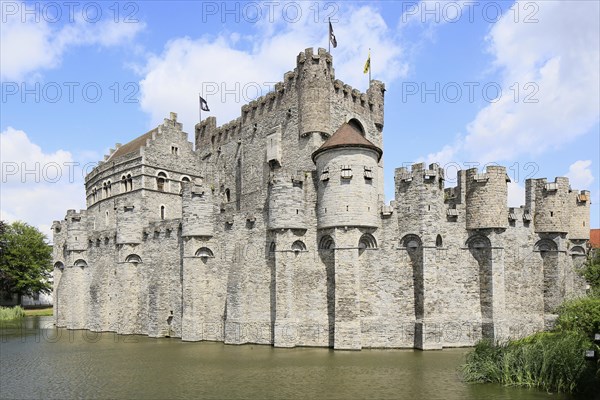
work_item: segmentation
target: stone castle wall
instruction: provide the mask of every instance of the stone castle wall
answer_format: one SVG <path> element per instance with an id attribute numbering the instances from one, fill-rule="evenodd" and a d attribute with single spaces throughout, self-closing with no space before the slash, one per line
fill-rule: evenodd
<path id="1" fill-rule="evenodd" d="M 336 79 L 330 53 L 308 49 L 298 56 L 295 70 L 286 73 L 274 91 L 242 107 L 240 117 L 218 128 L 214 116 L 195 125 L 195 149 L 174 114 L 142 137 L 115 149 L 86 178 L 87 210 L 68 210 L 65 220 L 54 222 L 55 316 L 57 326 L 160 337 L 173 336 L 188 341 L 211 340 L 235 344 L 250 343 L 271 344 L 279 347 L 324 346 L 342 349 L 415 347 L 425 349 L 473 345 L 482 336 L 496 338 L 517 337 L 552 325 L 559 301 L 583 293 L 584 283 L 574 271 L 583 262 L 589 231 L 589 192 L 572 192 L 565 177 L 550 183 L 540 179 L 527 181 L 525 205 L 519 208 L 507 208 L 507 177 L 504 167 L 459 171 L 457 187 L 444 188 L 444 170 L 439 166 L 418 164 L 395 171 L 395 199 L 389 205 L 383 202 L 383 161 L 374 150 L 347 146 L 324 151 L 313 161 L 312 156 L 343 123 L 350 123 L 375 146 L 382 148 L 384 85 L 374 80 L 365 94 Z"/>

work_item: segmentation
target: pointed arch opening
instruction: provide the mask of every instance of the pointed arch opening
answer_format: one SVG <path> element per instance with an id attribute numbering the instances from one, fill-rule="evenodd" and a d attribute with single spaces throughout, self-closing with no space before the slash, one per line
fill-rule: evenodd
<path id="1" fill-rule="evenodd" d="M 365 136 L 365 130 L 362 124 L 358 119 L 354 118 L 350 119 L 348 122 L 349 126 L 350 125 L 361 133 L 362 136 Z"/>

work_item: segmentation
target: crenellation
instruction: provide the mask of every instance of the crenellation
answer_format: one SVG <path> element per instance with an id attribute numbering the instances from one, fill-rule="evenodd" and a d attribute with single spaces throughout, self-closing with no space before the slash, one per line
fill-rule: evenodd
<path id="1" fill-rule="evenodd" d="M 241 107 L 240 116 L 220 126 L 212 115 L 194 126 L 195 145 L 189 142 L 176 113 L 171 113 L 160 125 L 125 144 L 118 144 L 85 178 L 87 210 L 68 210 L 65 220 L 53 222 L 55 319 L 56 326 L 159 337 L 176 337 L 187 341 L 214 340 L 232 344 L 257 343 L 281 347 L 318 346 L 357 350 L 368 347 L 437 349 L 473 345 L 479 338 L 506 339 L 550 327 L 555 319 L 554 309 L 560 301 L 583 294 L 586 285 L 574 271 L 585 260 L 589 230 L 589 191 L 572 191 L 566 178 L 526 180 L 525 203 L 522 207 L 507 207 L 507 170 L 500 166 L 458 171 L 456 187 L 447 187 L 443 168 L 436 164 L 417 163 L 394 170 L 395 198 L 384 203 L 383 170 L 384 83 L 372 80 L 365 94 L 335 78 L 331 55 L 323 49 L 301 51 L 294 70 L 286 73 L 271 92 Z"/>

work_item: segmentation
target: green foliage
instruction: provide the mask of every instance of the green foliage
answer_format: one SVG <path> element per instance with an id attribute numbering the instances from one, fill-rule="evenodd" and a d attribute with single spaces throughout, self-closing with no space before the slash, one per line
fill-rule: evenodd
<path id="1" fill-rule="evenodd" d="M 45 237 L 38 229 L 22 222 L 14 222 L 9 225 L 2 223 L 0 227 L 0 291 L 20 295 L 31 295 L 35 293 L 48 293 L 52 290 L 49 281 L 52 266 L 52 248 L 45 241 Z"/>
<path id="2" fill-rule="evenodd" d="M 600 332 L 600 297 L 586 297 L 567 301 L 560 306 L 558 310 L 559 316 L 557 320 L 557 329 L 563 331 L 574 331 L 579 332 L 589 337 L 596 333 Z"/>
<path id="3" fill-rule="evenodd" d="M 480 341 L 472 352 L 467 355 L 466 363 L 462 368 L 462 373 L 465 380 L 469 382 L 494 382 L 503 384 L 530 387 L 536 387 L 547 391 L 573 393 L 583 393 L 588 391 L 597 390 L 599 382 L 595 375 L 597 367 L 583 358 L 584 350 L 589 349 L 592 344 L 588 337 L 579 332 L 571 331 L 565 332 L 541 333 L 532 335 L 524 339 L 502 343 L 495 344 L 488 340 Z"/>
<path id="4" fill-rule="evenodd" d="M 600 249 L 597 249 L 591 252 L 583 268 L 579 272 L 581 276 L 583 276 L 590 285 L 592 295 L 600 296 Z"/>
<path id="5" fill-rule="evenodd" d="M 0 307 L 0 321 L 12 320 L 24 317 L 25 316 L 25 312 L 23 308 L 19 306 L 14 306 L 16 307 Z"/>

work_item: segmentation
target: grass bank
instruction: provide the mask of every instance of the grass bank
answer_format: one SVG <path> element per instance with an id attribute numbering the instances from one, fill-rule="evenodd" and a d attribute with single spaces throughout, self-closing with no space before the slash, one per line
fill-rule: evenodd
<path id="1" fill-rule="evenodd" d="M 50 307 L 49 308 L 29 309 L 25 309 L 25 316 L 52 316 L 53 314 L 53 309 L 54 308 Z"/>
<path id="2" fill-rule="evenodd" d="M 523 339 L 497 343 L 486 340 L 480 341 L 468 355 L 461 371 L 464 379 L 468 382 L 491 382 L 509 385 L 540 388 L 547 391 L 596 396 L 600 391 L 600 364 L 596 361 L 587 361 L 584 357 L 584 351 L 590 349 L 600 350 L 591 340 L 593 333 L 600 332 L 600 297 L 589 297 L 566 302 L 560 307 L 556 330 L 549 332 L 536 333 Z"/>

